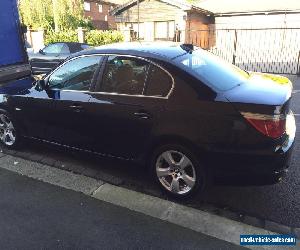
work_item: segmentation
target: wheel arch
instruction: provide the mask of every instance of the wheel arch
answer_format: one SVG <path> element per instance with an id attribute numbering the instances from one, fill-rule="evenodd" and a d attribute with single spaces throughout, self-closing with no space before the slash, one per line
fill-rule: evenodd
<path id="1" fill-rule="evenodd" d="M 200 147 L 196 145 L 190 140 L 182 136 L 169 134 L 170 135 L 165 135 L 157 136 L 152 140 L 148 147 L 147 152 L 144 158 L 146 164 L 148 168 L 149 166 L 148 162 L 149 163 L 153 154 L 153 153 L 157 147 L 168 144 L 177 144 L 181 146 L 185 147 L 190 150 L 197 156 L 205 155 L 206 151 L 204 147 Z"/>

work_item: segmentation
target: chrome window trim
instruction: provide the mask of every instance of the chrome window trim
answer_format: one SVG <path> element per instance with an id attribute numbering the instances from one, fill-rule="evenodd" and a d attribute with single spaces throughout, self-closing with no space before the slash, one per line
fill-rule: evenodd
<path id="1" fill-rule="evenodd" d="M 76 92 L 87 93 L 94 94 L 92 93 L 99 94 L 117 96 L 121 96 L 149 98 L 165 99 L 169 99 L 169 97 L 172 93 L 175 87 L 175 81 L 173 76 L 168 71 L 158 64 L 148 59 L 138 56 L 123 54 L 112 53 L 106 54 L 102 53 L 98 53 L 96 54 L 80 55 L 72 58 L 68 60 L 63 63 L 49 74 L 48 77 L 47 75 L 48 82 L 51 76 L 51 75 L 55 73 L 56 71 L 67 63 L 72 61 L 73 60 L 83 57 L 98 56 L 121 56 L 135 58 L 148 62 L 158 67 L 166 73 L 168 74 L 172 81 L 172 86 L 169 91 L 167 95 L 163 97 L 164 96 L 156 96 L 138 95 L 123 94 L 114 92 L 111 93 L 107 92 L 84 91 L 77 90 L 57 89 L 53 89 L 51 90 L 56 90 L 70 92 Z"/>

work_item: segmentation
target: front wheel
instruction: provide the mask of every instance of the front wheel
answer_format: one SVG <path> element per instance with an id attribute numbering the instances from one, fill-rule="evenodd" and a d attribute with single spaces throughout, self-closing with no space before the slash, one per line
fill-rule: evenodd
<path id="1" fill-rule="evenodd" d="M 0 140 L 3 145 L 8 148 L 16 148 L 19 143 L 19 138 L 15 124 L 11 118 L 6 112 L 2 111 L 0 111 Z"/>
<path id="2" fill-rule="evenodd" d="M 160 186 L 167 194 L 172 196 L 176 198 L 185 198 L 189 197 L 199 191 L 203 191 L 206 186 L 206 182 L 207 180 L 205 172 L 194 153 L 187 148 L 179 145 L 171 145 L 167 145 L 161 146 L 156 150 L 152 159 L 152 167 L 157 182 Z"/>

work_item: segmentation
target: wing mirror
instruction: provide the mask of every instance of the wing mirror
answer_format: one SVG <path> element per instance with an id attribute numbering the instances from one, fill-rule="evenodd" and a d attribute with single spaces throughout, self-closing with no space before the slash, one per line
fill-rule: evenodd
<path id="1" fill-rule="evenodd" d="M 39 51 L 40 54 L 45 55 L 45 53 L 41 48 Z"/>
<path id="2" fill-rule="evenodd" d="M 45 80 L 43 79 L 39 79 L 41 80 L 37 80 L 36 83 L 36 88 L 39 90 L 45 90 L 47 88 L 47 84 Z"/>

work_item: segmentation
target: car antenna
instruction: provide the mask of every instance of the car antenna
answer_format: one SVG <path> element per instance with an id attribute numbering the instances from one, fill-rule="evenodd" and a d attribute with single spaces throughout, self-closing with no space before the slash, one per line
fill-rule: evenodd
<path id="1" fill-rule="evenodd" d="M 181 48 L 189 53 L 192 53 L 194 50 L 194 45 L 192 44 L 184 44 L 180 45 Z"/>

